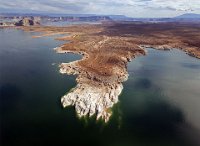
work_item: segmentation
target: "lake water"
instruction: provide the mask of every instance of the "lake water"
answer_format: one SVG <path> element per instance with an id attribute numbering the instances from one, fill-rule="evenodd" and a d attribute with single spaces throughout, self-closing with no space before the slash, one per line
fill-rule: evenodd
<path id="1" fill-rule="evenodd" d="M 53 49 L 63 43 L 62 41 L 55 41 L 53 37 L 31 38 L 35 33 L 11 29 L 0 29 L 0 107 L 1 111 L 0 122 L 1 126 L 0 141 L 2 146 L 9 146 L 62 145 L 74 145 L 117 146 L 194 146 L 200 145 L 200 113 L 200 74 L 200 60 L 188 56 L 184 53 L 178 50 L 168 51 L 159 51 L 148 48 L 148 55 L 143 57 L 138 57 L 128 64 L 129 75 L 129 80 L 124 83 L 124 89 L 120 98 L 120 102 L 113 107 L 113 115 L 109 123 L 105 124 L 101 121 L 96 121 L 94 117 L 90 119 L 86 118 L 80 119 L 77 118 L 73 107 L 63 109 L 59 98 L 76 85 L 75 77 L 59 74 L 58 64 L 62 62 L 68 62 L 82 58 L 81 56 L 72 54 L 56 54 Z"/>
<path id="2" fill-rule="evenodd" d="M 73 21 L 75 22 L 71 21 L 54 21 L 56 22 L 50 21 L 49 21 L 42 22 L 42 25 L 49 26 L 60 26 L 58 27 L 63 26 L 75 25 L 80 24 L 101 24 L 101 22 L 93 21 L 95 22 L 90 21 L 86 22 L 80 21 Z"/>

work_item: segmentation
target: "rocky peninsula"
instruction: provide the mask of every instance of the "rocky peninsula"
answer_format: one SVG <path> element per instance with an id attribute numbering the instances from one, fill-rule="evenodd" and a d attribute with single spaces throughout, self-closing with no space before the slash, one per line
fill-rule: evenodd
<path id="1" fill-rule="evenodd" d="M 73 53 L 80 54 L 84 57 L 81 60 L 60 64 L 60 73 L 65 74 L 71 74 L 76 75 L 77 86 L 61 98 L 61 102 L 64 107 L 71 105 L 75 107 L 78 116 L 80 117 L 90 115 L 88 116 L 96 115 L 97 119 L 103 119 L 106 123 L 112 114 L 111 108 L 118 102 L 118 98 L 123 88 L 122 83 L 128 79 L 127 63 L 137 56 L 146 54 L 145 48 L 150 47 L 163 50 L 169 50 L 173 48 L 181 49 L 188 54 L 197 58 L 200 58 L 200 25 L 195 24 L 165 23 L 159 24 L 146 23 L 148 24 L 140 23 L 128 23 L 124 22 L 116 23 L 110 23 L 91 25 L 77 25 L 65 27 L 40 26 L 19 28 L 28 31 L 33 31 L 44 32 L 43 36 L 66 33 L 70 35 L 57 38 L 57 40 L 63 40 L 68 42 L 59 47 L 55 48 L 57 53 Z"/>

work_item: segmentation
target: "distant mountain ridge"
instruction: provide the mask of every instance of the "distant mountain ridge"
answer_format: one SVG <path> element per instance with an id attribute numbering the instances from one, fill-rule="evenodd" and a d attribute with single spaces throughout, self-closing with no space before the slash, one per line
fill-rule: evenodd
<path id="1" fill-rule="evenodd" d="M 200 21 L 200 14 L 190 13 L 186 13 L 182 15 L 174 17 L 162 18 L 146 18 L 130 17 L 123 15 L 107 15 L 89 14 L 50 14 L 52 13 L 47 14 L 43 13 L 39 14 L 33 14 L 9 13 L 0 13 L 0 20 L 2 19 L 6 19 L 6 20 L 10 19 L 14 19 L 13 20 L 17 18 L 20 19 L 27 17 L 38 17 L 42 20 L 46 21 L 50 21 L 54 22 L 59 21 L 98 21 L 123 21 L 146 22 L 155 22 L 153 23 L 162 22 L 195 22 L 199 23 Z"/>
<path id="2" fill-rule="evenodd" d="M 176 18 L 191 19 L 200 19 L 200 14 L 191 13 L 188 13 L 175 17 Z"/>
<path id="3" fill-rule="evenodd" d="M 124 15 L 109 15 L 93 14 L 61 14 L 45 13 L 0 13 L 0 16 L 38 16 L 43 17 L 41 16 L 57 17 L 95 17 L 93 16 L 98 17 L 102 17 L 102 16 L 106 17 L 110 17 L 112 19 L 167 19 L 165 18 L 158 18 L 150 17 L 152 18 L 143 17 L 139 18 L 141 17 L 128 17 Z M 173 17 L 168 17 L 168 19 L 179 18 L 198 18 L 198 19 L 200 18 L 200 14 L 192 13 L 186 13 L 179 16 Z"/>

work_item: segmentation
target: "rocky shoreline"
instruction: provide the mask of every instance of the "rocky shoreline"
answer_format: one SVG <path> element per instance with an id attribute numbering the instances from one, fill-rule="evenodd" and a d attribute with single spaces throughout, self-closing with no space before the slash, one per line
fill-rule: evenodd
<path id="1" fill-rule="evenodd" d="M 77 65 L 79 61 L 72 61 L 74 62 L 60 64 L 60 73 L 64 74 L 73 75 L 77 75 L 76 82 L 77 80 L 77 86 L 74 88 L 68 93 L 61 98 L 61 102 L 63 106 L 63 107 L 70 106 L 74 106 L 78 117 L 81 117 L 89 115 L 89 117 L 96 115 L 97 120 L 101 118 L 106 122 L 108 122 L 110 117 L 112 114 L 111 108 L 118 102 L 118 98 L 121 93 L 123 89 L 123 86 L 121 82 L 125 82 L 128 78 L 128 74 L 126 71 L 124 74 L 122 79 L 122 77 L 118 77 L 119 79 L 114 82 L 107 82 L 101 77 L 96 76 L 92 75 L 88 72 L 81 69 L 81 66 Z M 89 57 L 89 55 L 84 52 L 63 51 L 62 49 L 58 47 L 59 48 L 55 48 L 56 52 L 59 53 L 73 53 L 83 55 L 83 59 L 82 60 Z"/>
<path id="2" fill-rule="evenodd" d="M 87 25 L 78 25 L 63 27 L 50 26 L 46 27 L 37 26 L 33 27 L 23 27 L 22 29 L 26 31 L 31 31 L 44 32 L 42 36 L 46 36 L 56 34 L 70 34 L 67 36 L 63 36 L 55 39 L 57 40 L 68 41 L 64 44 L 62 46 L 55 49 L 57 53 L 72 53 L 79 54 L 83 56 L 81 60 L 60 64 L 60 73 L 76 75 L 77 86 L 74 88 L 61 98 L 62 107 L 70 106 L 74 106 L 77 114 L 79 117 L 96 115 L 97 119 L 102 119 L 107 123 L 112 114 L 111 107 L 118 102 L 118 98 L 123 88 L 122 83 L 128 79 L 127 63 L 137 56 L 146 54 L 145 48 L 149 47 L 160 50 L 169 50 L 172 48 L 176 48 L 186 52 L 189 55 L 200 59 L 199 37 L 200 39 L 200 27 L 199 25 L 163 23 L 154 24 L 116 23 L 111 24 Z"/>
<path id="3" fill-rule="evenodd" d="M 161 45 L 157 46 L 149 45 L 140 45 L 140 47 L 145 49 L 146 48 L 152 48 L 158 50 L 169 51 L 173 49 L 178 49 L 183 51 L 188 55 L 195 58 L 200 59 L 200 54 L 195 53 L 195 51 L 193 50 L 187 50 L 187 48 L 179 48 L 175 47 L 172 45 L 173 46 L 167 45 Z"/>
<path id="4" fill-rule="evenodd" d="M 106 81 L 97 75 L 92 75 L 88 72 L 81 69 L 81 67 L 78 63 L 80 62 L 78 61 L 72 61 L 74 62 L 60 64 L 60 73 L 64 74 L 73 75 L 77 75 L 76 82 L 77 80 L 77 86 L 74 88 L 68 93 L 61 98 L 61 102 L 64 108 L 65 107 L 70 106 L 74 106 L 78 117 L 81 117 L 89 115 L 89 117 L 96 115 L 97 120 L 101 118 L 106 122 L 108 122 L 112 114 L 111 107 L 118 102 L 118 98 L 121 93 L 123 89 L 123 87 L 122 82 L 126 81 L 128 78 L 128 73 L 126 72 L 123 73 L 122 77 L 118 76 L 118 80 L 115 82 L 106 82 L 107 78 L 106 77 Z M 83 55 L 82 61 L 83 60 L 89 58 L 89 56 L 86 52 L 78 51 L 80 52 L 63 50 L 62 47 L 59 47 L 55 49 L 57 53 L 71 53 Z M 169 51 L 174 48 L 168 45 L 158 46 L 144 45 L 140 45 L 141 49 L 146 50 L 146 48 L 153 48 L 158 50 Z M 132 59 L 133 58 L 126 58 L 126 63 Z M 199 57 L 197 56 L 192 56 L 197 58 Z"/>

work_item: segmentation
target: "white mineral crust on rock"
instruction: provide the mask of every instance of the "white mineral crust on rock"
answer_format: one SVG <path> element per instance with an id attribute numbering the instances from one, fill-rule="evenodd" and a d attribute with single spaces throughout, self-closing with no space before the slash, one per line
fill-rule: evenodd
<path id="1" fill-rule="evenodd" d="M 96 114 L 96 116 L 97 120 L 101 118 L 107 123 L 111 115 L 111 111 L 110 110 L 113 106 L 114 104 L 118 102 L 118 98 L 123 88 L 121 81 L 122 82 L 128 79 L 128 74 L 125 70 L 125 73 L 119 73 L 117 69 L 114 71 L 116 71 L 116 75 L 112 77 L 108 78 L 105 78 L 83 70 L 82 70 L 80 66 L 79 68 L 78 61 L 72 61 L 74 62 L 66 63 L 62 63 L 60 66 L 60 73 L 64 74 L 73 75 L 78 75 L 76 79 L 78 85 L 74 88 L 68 93 L 61 98 L 61 102 L 63 106 L 63 107 L 70 106 L 74 106 L 77 114 L 80 117 L 88 115 L 91 116 L 95 114 Z M 114 82 L 110 82 L 111 79 Z"/>
<path id="2" fill-rule="evenodd" d="M 78 116 L 81 117 L 87 115 L 91 116 L 95 114 L 96 113 L 97 115 L 97 119 L 101 118 L 105 120 L 106 123 L 109 119 L 111 115 L 108 110 L 109 109 L 116 103 L 118 102 L 118 97 L 120 94 L 123 88 L 122 84 L 120 83 L 116 85 L 115 84 L 115 88 L 108 86 L 102 87 L 97 86 L 93 86 L 86 84 L 79 84 L 70 92 L 66 95 L 64 95 L 61 99 L 63 106 L 64 107 L 71 105 L 75 106 L 76 111 Z"/>

